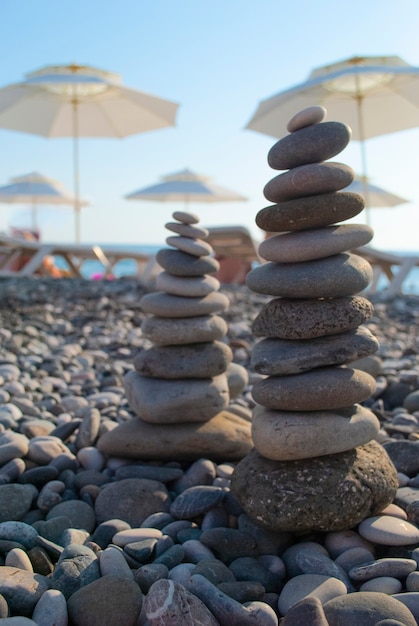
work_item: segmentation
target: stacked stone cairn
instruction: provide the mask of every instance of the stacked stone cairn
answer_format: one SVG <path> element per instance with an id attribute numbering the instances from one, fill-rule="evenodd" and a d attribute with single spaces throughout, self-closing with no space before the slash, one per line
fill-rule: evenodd
<path id="1" fill-rule="evenodd" d="M 323 122 L 327 111 L 322 107 L 311 107 L 296 114 L 288 124 L 289 134 L 276 143 L 269 152 L 267 163 L 276 170 L 288 170 L 269 181 L 264 190 L 265 197 L 276 204 L 262 209 L 256 216 L 256 224 L 270 235 L 259 247 L 260 256 L 268 261 L 248 273 L 247 284 L 252 291 L 273 296 L 263 307 L 253 322 L 252 330 L 255 336 L 263 338 L 253 348 L 251 366 L 260 377 L 251 390 L 254 402 L 252 433 L 255 448 L 239 463 L 234 471 L 231 488 L 247 514 L 263 527 L 279 531 L 333 531 L 351 528 L 368 516 L 376 515 L 392 501 L 398 485 L 396 471 L 383 447 L 375 441 L 380 425 L 375 413 L 361 404 L 375 391 L 375 378 L 350 364 L 377 351 L 378 342 L 363 324 L 373 313 L 372 303 L 359 293 L 367 287 L 372 277 L 371 267 L 361 256 L 350 251 L 371 241 L 373 232 L 369 226 L 361 224 L 336 224 L 360 213 L 365 205 L 362 196 L 341 190 L 353 181 L 354 171 L 345 164 L 327 161 L 345 148 L 351 137 L 351 129 L 340 122 Z"/>
<path id="2" fill-rule="evenodd" d="M 242 392 L 248 381 L 247 370 L 232 361 L 232 350 L 224 339 L 227 332 L 227 323 L 218 313 L 225 311 L 230 303 L 228 297 L 219 292 L 220 283 L 213 275 L 220 267 L 214 256 L 212 247 L 205 241 L 209 231 L 198 226 L 199 218 L 190 212 L 176 211 L 172 216 L 176 220 L 165 225 L 174 234 L 165 239 L 170 248 L 162 248 L 157 254 L 157 261 L 162 268 L 156 279 L 156 290 L 141 297 L 139 305 L 147 316 L 141 326 L 143 336 L 153 345 L 139 351 L 134 360 L 134 369 L 127 374 L 124 382 L 128 403 L 138 418 L 121 425 L 109 433 L 108 440 L 101 439 L 101 451 L 107 452 L 109 442 L 115 456 L 145 459 L 192 460 L 203 456 L 216 460 L 239 460 L 252 449 L 250 415 L 245 416 L 228 409 L 231 400 Z"/>

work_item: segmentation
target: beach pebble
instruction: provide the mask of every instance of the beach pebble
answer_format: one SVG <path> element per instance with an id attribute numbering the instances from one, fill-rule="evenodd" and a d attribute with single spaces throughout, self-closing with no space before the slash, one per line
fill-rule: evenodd
<path id="1" fill-rule="evenodd" d="M 63 595 L 60 591 L 53 589 L 49 589 L 43 593 L 43 594 L 35 606 L 32 617 L 38 626 L 67 626 L 68 620 L 67 604 Z"/>
<path id="2" fill-rule="evenodd" d="M 182 519 L 189 519 L 201 514 L 220 503 L 224 496 L 224 491 L 222 488 L 203 485 L 205 486 L 196 486 L 190 487 L 184 490 L 175 498 L 170 506 L 170 512 L 175 518 Z"/>
<path id="3" fill-rule="evenodd" d="M 177 582 L 169 580 L 157 580 L 150 588 L 144 601 L 144 609 L 148 620 L 151 626 L 179 626 L 179 624 L 185 624 L 185 626 L 218 626 L 218 622 L 202 601 Z"/>
<path id="4" fill-rule="evenodd" d="M 51 587 L 61 591 L 67 600 L 78 590 L 92 582 L 100 578 L 100 573 L 99 562 L 94 552 L 89 548 L 83 545 L 71 544 L 64 549 L 56 565 L 53 573 L 50 579 Z"/>
<path id="5" fill-rule="evenodd" d="M 349 577 L 355 581 L 365 581 L 380 576 L 389 576 L 395 578 L 405 578 L 412 572 L 416 570 L 417 564 L 415 560 L 411 559 L 391 557 L 393 558 L 383 558 L 353 567 L 348 573 Z"/>
<path id="6" fill-rule="evenodd" d="M 363 583 L 359 588 L 359 592 L 368 592 L 366 591 L 384 593 L 388 595 L 393 595 L 400 592 L 403 586 L 401 581 L 396 578 L 389 576 L 380 576 L 376 578 L 372 578 Z"/>
<path id="7" fill-rule="evenodd" d="M 316 574 L 301 574 L 290 579 L 284 586 L 279 596 L 278 607 L 281 615 L 286 615 L 292 606 L 296 604 L 301 600 L 309 596 L 318 598 L 323 604 L 337 597 L 347 594 L 347 588 L 343 582 L 331 576 Z"/>
<path id="8" fill-rule="evenodd" d="M 156 289 L 167 293 L 179 296 L 192 297 L 203 297 L 214 291 L 218 291 L 220 287 L 220 282 L 214 277 L 209 275 L 205 275 L 198 277 L 180 277 L 172 274 L 166 271 L 161 271 L 156 278 Z"/>
<path id="9" fill-rule="evenodd" d="M 315 106 L 307 107 L 297 112 L 289 121 L 287 125 L 287 130 L 291 133 L 311 125 L 317 124 L 323 121 L 327 115 L 327 111 L 325 107 L 318 105 Z"/>
<path id="10" fill-rule="evenodd" d="M 86 626 L 86 624 L 124 624 L 124 626 L 135 626 L 139 617 L 143 601 L 143 595 L 140 588 L 134 581 L 109 575 L 93 581 L 74 592 L 67 602 L 69 618 L 74 626 Z"/>
<path id="11" fill-rule="evenodd" d="M 372 317 L 373 311 L 373 306 L 367 299 L 361 296 L 351 296 L 322 301 L 318 300 L 301 302 L 282 298 L 274 298 L 264 305 L 252 323 L 252 331 L 257 336 L 276 337 L 286 339 L 309 339 L 331 335 L 337 335 L 356 328 Z"/>
<path id="12" fill-rule="evenodd" d="M 166 238 L 167 245 L 172 246 L 177 249 L 188 254 L 199 257 L 200 257 L 212 254 L 212 247 L 208 243 L 201 239 L 192 239 L 188 237 L 178 236 L 170 236 Z"/>
<path id="13" fill-rule="evenodd" d="M 115 546 L 108 546 L 99 554 L 99 563 L 101 576 L 105 576 L 109 575 L 124 579 L 133 579 L 134 575 L 127 562 L 123 554 L 122 549 Z"/>
<path id="14" fill-rule="evenodd" d="M 141 306 L 145 313 L 155 315 L 164 318 L 172 317 L 179 318 L 202 316 L 215 313 L 219 313 L 228 308 L 229 301 L 225 294 L 218 292 L 213 292 L 203 297 L 191 297 L 187 298 L 170 294 L 163 292 L 155 292 L 144 295 L 141 300 Z"/>
<path id="15" fill-rule="evenodd" d="M 412 544 L 419 542 L 419 529 L 414 525 L 406 521 L 387 515 L 377 515 L 379 516 L 367 517 L 358 525 L 358 533 L 369 541 L 384 545 L 397 546 L 402 546 Z"/>
<path id="16" fill-rule="evenodd" d="M 181 223 L 175 222 L 169 222 L 165 224 L 165 228 L 180 235 L 194 239 L 200 238 L 205 239 L 208 237 L 209 233 L 208 229 L 192 224 L 184 223 L 180 219 Z"/>
<path id="17" fill-rule="evenodd" d="M 336 193 L 325 193 L 287 200 L 261 209 L 256 216 L 256 223 L 258 227 L 267 232 L 275 232 L 298 231 L 313 228 L 317 228 L 337 223 L 354 217 L 362 211 L 365 205 L 361 195 L 350 192 L 340 192 Z"/>
<path id="18" fill-rule="evenodd" d="M 268 163 L 271 168 L 279 170 L 291 169 L 299 166 L 328 160 L 340 153 L 349 143 L 351 136 L 351 129 L 346 125 L 339 122 L 325 122 L 321 124 L 317 123 L 298 128 L 278 141 L 268 152 Z M 291 128 L 295 127 L 295 121 L 291 121 Z"/>
<path id="19" fill-rule="evenodd" d="M 212 274 L 219 270 L 219 263 L 216 259 L 209 255 L 197 256 L 184 252 L 170 248 L 161 248 L 156 255 L 156 259 L 160 266 L 165 270 L 176 276 L 201 276 L 205 274 Z"/>
<path id="20" fill-rule="evenodd" d="M 263 194 L 268 201 L 275 202 L 280 202 L 313 195 L 331 193 L 339 190 L 349 185 L 354 180 L 354 170 L 345 164 L 330 161 L 322 163 L 312 163 L 292 168 L 291 170 L 283 173 L 270 180 L 265 186 L 263 190 Z"/>
<path id="21" fill-rule="evenodd" d="M 218 315 L 201 315 L 203 316 L 168 319 L 170 318 L 148 317 L 143 321 L 142 328 L 143 336 L 157 345 L 177 345 L 204 342 L 208 342 L 222 339 L 227 334 L 227 325 L 224 319 Z"/>
<path id="22" fill-rule="evenodd" d="M 250 289 L 259 293 L 285 298 L 301 298 L 305 299 L 336 298 L 353 295 L 365 289 L 372 280 L 372 269 L 369 263 L 361 256 L 347 252 L 343 252 L 332 256 L 308 262 L 294 263 L 282 263 L 268 262 L 252 269 L 246 276 L 246 284 Z"/>
<path id="23" fill-rule="evenodd" d="M 321 600 L 314 596 L 309 595 L 304 598 L 295 604 L 288 610 L 287 615 L 281 620 L 281 626 L 302 626 L 306 624 L 312 626 L 329 626 L 324 614 Z"/>
<path id="24" fill-rule="evenodd" d="M 49 589 L 51 585 L 51 580 L 39 574 L 35 574 L 16 567 L 2 566 L 0 569 L 0 593 L 5 599 L 12 613 L 31 617 L 34 607 L 45 591 Z"/>
<path id="25" fill-rule="evenodd" d="M 10 430 L 0 433 L 0 464 L 1 466 L 15 458 L 22 458 L 28 453 L 29 447 L 29 439 L 24 435 Z"/>
<path id="26" fill-rule="evenodd" d="M 48 521 L 58 517 L 65 517 L 69 520 L 71 527 L 83 529 L 92 533 L 96 525 L 96 518 L 95 513 L 91 507 L 86 503 L 80 500 L 67 500 L 59 503 L 52 507 L 47 514 L 46 520 Z"/>
<path id="27" fill-rule="evenodd" d="M 416 621 L 412 614 L 401 602 L 397 602 L 398 594 L 391 596 L 378 592 L 362 592 L 334 598 L 323 604 L 323 609 L 329 624 L 339 624 L 339 626 L 353 626 L 355 621 L 363 626 L 374 626 L 382 620 L 390 619 L 398 621 L 406 626 L 416 626 Z"/>
<path id="28" fill-rule="evenodd" d="M 33 502 L 37 495 L 37 489 L 31 484 L 22 485 L 14 483 L 12 484 L 0 485 L 0 522 L 6 522 L 12 520 L 22 520 L 31 507 Z"/>
<path id="29" fill-rule="evenodd" d="M 128 478 L 108 485 L 101 490 L 95 502 L 95 512 L 98 523 L 116 518 L 125 521 L 134 527 L 138 527 L 146 517 L 155 512 L 160 511 L 169 511 L 170 505 L 170 498 L 166 488 L 163 483 L 147 479 L 132 478 Z"/>

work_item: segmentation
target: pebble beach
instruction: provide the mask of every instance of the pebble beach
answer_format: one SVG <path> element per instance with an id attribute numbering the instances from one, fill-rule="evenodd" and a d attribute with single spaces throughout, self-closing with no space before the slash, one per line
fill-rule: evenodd
<path id="1" fill-rule="evenodd" d="M 366 519 L 357 526 L 334 532 L 274 532 L 263 529 L 245 513 L 229 489 L 235 461 L 201 457 L 190 463 L 173 457 L 160 462 L 106 455 L 98 448 L 99 439 L 120 424 L 136 419 L 124 393 L 124 376 L 134 368 L 133 359 L 149 343 L 140 332 L 145 315 L 138 303 L 147 290 L 134 277 L 107 281 L 14 278 L 0 280 L 0 624 L 51 626 L 119 625 L 123 626 L 252 625 L 270 626 L 384 624 L 412 626 L 419 623 L 419 339 L 417 335 L 419 296 L 402 296 L 389 302 L 373 297 L 374 315 L 364 324 L 379 341 L 378 352 L 356 365 L 376 378 L 376 392 L 363 403 L 381 421 L 376 443 L 384 448 L 397 470 L 399 485 L 394 502 L 378 515 Z M 224 340 L 232 350 L 234 362 L 248 369 L 249 383 L 228 409 L 249 421 L 254 403 L 250 388 L 261 377 L 249 368 L 251 353 L 256 341 L 250 327 L 261 306 L 271 299 L 244 286 L 221 286 L 230 306 L 222 314 L 229 328 Z"/>

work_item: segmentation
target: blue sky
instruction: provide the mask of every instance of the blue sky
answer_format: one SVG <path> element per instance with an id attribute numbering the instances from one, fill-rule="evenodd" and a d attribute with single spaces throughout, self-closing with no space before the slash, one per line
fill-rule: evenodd
<path id="1" fill-rule="evenodd" d="M 329 0 L 299 0 L 292 2 L 273 0 L 74 0 L 67 3 L 54 0 L 2 0 L 2 35 L 0 39 L 0 87 L 23 80 L 25 74 L 45 66 L 74 63 L 84 64 L 121 74 L 123 85 L 180 103 L 176 126 L 122 139 L 80 139 L 80 194 L 92 204 L 82 210 L 81 242 L 140 244 L 162 244 L 168 233 L 163 226 L 182 205 L 127 201 L 123 197 L 132 191 L 156 183 L 161 177 L 188 168 L 212 178 L 215 183 L 233 190 L 249 198 L 245 203 L 195 204 L 189 208 L 200 216 L 201 225 L 245 225 L 258 240 L 262 236 L 254 221 L 257 211 L 269 204 L 263 197 L 263 187 L 276 173 L 267 166 L 266 155 L 276 139 L 245 129 L 260 100 L 304 81 L 312 69 L 357 55 L 398 55 L 411 64 L 419 67 L 419 2 L 413 0 L 354 0 L 344 4 Z M 419 128 L 373 139 L 367 141 L 368 174 L 373 182 L 411 201 L 395 209 L 372 209 L 371 222 L 375 230 L 374 247 L 396 250 L 418 250 L 419 207 L 418 158 Z M 71 139 L 47 139 L 0 128 L 0 185 L 7 184 L 10 178 L 36 171 L 60 181 L 71 191 L 73 183 Z M 44 241 L 74 242 L 74 218 L 71 208 L 40 207 L 39 219 Z M 30 224 L 29 206 L 0 205 L 0 230 Z M 354 141 L 336 158 L 361 171 L 360 143 Z"/>

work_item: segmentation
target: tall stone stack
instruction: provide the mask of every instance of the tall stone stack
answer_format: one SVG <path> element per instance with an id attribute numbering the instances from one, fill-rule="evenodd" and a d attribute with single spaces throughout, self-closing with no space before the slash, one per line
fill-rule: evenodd
<path id="1" fill-rule="evenodd" d="M 128 403 L 139 419 L 119 427 L 100 440 L 99 446 L 102 451 L 117 456 L 147 459 L 194 459 L 202 456 L 234 460 L 241 458 L 252 448 L 250 422 L 228 410 L 232 395 L 241 393 L 248 380 L 247 371 L 237 364 L 232 364 L 232 350 L 224 340 L 228 325 L 219 314 L 228 308 L 229 302 L 227 296 L 219 292 L 220 283 L 213 275 L 219 268 L 219 263 L 214 259 L 212 247 L 205 241 L 209 231 L 198 226 L 199 218 L 193 213 L 178 211 L 173 214 L 174 221 L 165 225 L 172 234 L 165 240 L 170 247 L 159 250 L 157 260 L 163 271 L 156 277 L 156 291 L 144 295 L 138 304 L 147 315 L 141 326 L 143 335 L 153 345 L 140 351 L 134 359 L 134 369 L 125 376 L 125 389 Z"/>
<path id="2" fill-rule="evenodd" d="M 367 287 L 372 277 L 371 267 L 362 257 L 350 251 L 370 241 L 374 232 L 364 224 L 336 224 L 359 214 L 364 206 L 362 196 L 341 190 L 353 181 L 354 171 L 342 163 L 327 161 L 345 148 L 352 134 L 348 126 L 337 122 L 322 122 L 327 111 L 322 107 L 311 107 L 298 113 L 288 124 L 289 134 L 274 145 L 267 156 L 271 168 L 287 171 L 269 181 L 264 190 L 265 197 L 274 204 L 257 213 L 256 224 L 267 233 L 275 233 L 259 246 L 260 256 L 268 261 L 248 273 L 247 286 L 254 291 L 273 296 L 253 321 L 253 334 L 263 338 L 255 345 L 252 355 L 252 368 L 263 376 L 253 385 L 252 395 L 256 405 L 253 412 L 252 433 L 255 449 L 238 464 L 233 475 L 232 489 L 245 510 L 257 523 L 274 530 L 301 531 L 326 531 L 350 528 L 368 516 L 378 514 L 393 498 L 397 488 L 397 474 L 385 451 L 374 439 L 379 429 L 379 422 L 373 412 L 361 405 L 375 390 L 375 379 L 367 373 L 350 366 L 351 362 L 376 352 L 379 343 L 363 324 L 374 312 L 371 303 L 358 293 Z"/>

